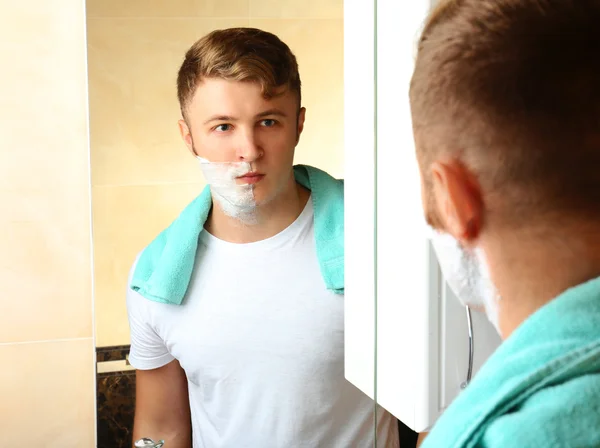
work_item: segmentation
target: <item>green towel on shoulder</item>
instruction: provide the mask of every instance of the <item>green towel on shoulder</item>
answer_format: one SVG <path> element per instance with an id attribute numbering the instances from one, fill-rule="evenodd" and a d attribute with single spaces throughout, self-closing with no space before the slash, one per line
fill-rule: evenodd
<path id="1" fill-rule="evenodd" d="M 600 277 L 568 290 L 533 314 L 505 341 L 483 366 L 473 381 L 443 414 L 423 443 L 422 448 L 465 447 L 555 448 L 564 447 L 583 448 L 600 447 Z"/>
<path id="2" fill-rule="evenodd" d="M 130 284 L 131 288 L 147 299 L 162 303 L 178 305 L 182 303 L 189 285 L 198 249 L 198 237 L 204 226 L 212 205 L 210 189 L 208 185 L 197 198 L 187 206 L 175 221 L 155 238 L 142 252 L 138 258 Z M 314 229 L 317 255 L 323 280 L 327 288 L 339 294 L 344 293 L 344 182 L 334 178 L 322 170 L 306 165 L 295 165 L 294 170 L 295 180 L 301 185 L 310 190 L 314 211 Z"/>

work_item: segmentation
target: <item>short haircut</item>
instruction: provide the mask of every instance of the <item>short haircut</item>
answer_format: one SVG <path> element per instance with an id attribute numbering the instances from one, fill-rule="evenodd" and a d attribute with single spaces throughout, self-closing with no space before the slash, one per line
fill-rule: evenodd
<path id="1" fill-rule="evenodd" d="M 209 78 L 217 78 L 238 81 L 259 83 L 264 97 L 269 98 L 281 92 L 282 88 L 297 93 L 299 104 L 301 104 L 301 82 L 296 58 L 288 46 L 272 33 L 253 28 L 230 28 L 211 32 L 195 42 L 187 52 L 178 73 L 177 84 L 178 97 L 182 114 L 186 118 L 186 110 L 202 80 Z"/>
<path id="2" fill-rule="evenodd" d="M 506 207 L 522 217 L 547 212 L 554 214 L 573 213 L 600 218 L 600 0 L 447 0 L 440 3 L 427 20 L 419 42 L 415 68 L 410 87 L 410 99 L 418 158 L 422 170 L 426 171 L 430 163 L 441 156 L 456 157 L 477 174 L 483 190 L 494 193 Z"/>

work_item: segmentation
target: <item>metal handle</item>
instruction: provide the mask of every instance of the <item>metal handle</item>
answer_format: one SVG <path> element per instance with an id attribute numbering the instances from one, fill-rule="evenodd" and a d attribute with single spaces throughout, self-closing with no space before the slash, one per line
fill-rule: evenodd
<path id="1" fill-rule="evenodd" d="M 160 448 L 164 446 L 164 440 L 160 440 L 156 442 L 155 442 L 150 438 L 141 438 L 134 443 L 134 447 L 137 448 Z"/>
<path id="2" fill-rule="evenodd" d="M 466 306 L 467 321 L 468 329 L 469 353 L 468 365 L 467 376 L 466 380 L 460 385 L 461 389 L 465 389 L 469 384 L 471 380 L 472 376 L 473 365 L 474 351 L 474 337 L 471 310 L 469 306 Z"/>

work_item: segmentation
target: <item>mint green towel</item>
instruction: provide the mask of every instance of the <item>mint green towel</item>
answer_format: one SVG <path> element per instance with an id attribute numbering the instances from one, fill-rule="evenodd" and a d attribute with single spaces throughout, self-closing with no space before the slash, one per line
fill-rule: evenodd
<path id="1" fill-rule="evenodd" d="M 485 364 L 468 387 L 443 414 L 423 443 L 422 448 L 465 447 L 505 448 L 548 448 L 571 447 L 583 448 L 600 447 L 600 277 L 570 289 L 532 315 L 504 342 Z"/>
<path id="2" fill-rule="evenodd" d="M 192 275 L 198 244 L 198 237 L 203 228 L 212 205 L 210 190 L 208 185 L 199 196 L 183 210 L 177 219 L 143 250 L 138 260 L 129 286 L 147 299 L 162 303 L 178 305 L 183 301 Z M 304 165 L 295 165 L 294 170 L 295 180 L 301 185 L 310 190 L 314 211 L 314 229 L 317 255 L 323 280 L 327 288 L 339 294 L 344 293 L 344 187 L 343 180 L 335 179 L 325 172 L 316 168 Z"/>

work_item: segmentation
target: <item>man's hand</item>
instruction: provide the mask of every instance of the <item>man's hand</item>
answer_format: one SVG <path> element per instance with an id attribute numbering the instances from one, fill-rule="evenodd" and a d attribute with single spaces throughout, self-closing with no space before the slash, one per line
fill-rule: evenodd
<path id="1" fill-rule="evenodd" d="M 418 434 L 420 435 L 418 436 L 416 448 L 419 448 L 424 440 L 428 434 L 428 432 L 423 432 Z"/>

